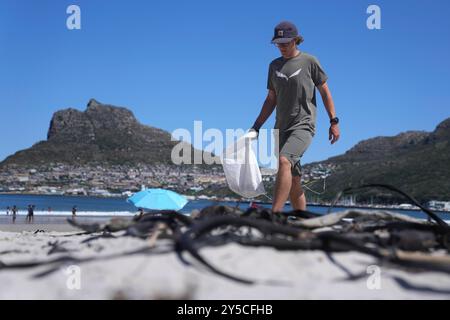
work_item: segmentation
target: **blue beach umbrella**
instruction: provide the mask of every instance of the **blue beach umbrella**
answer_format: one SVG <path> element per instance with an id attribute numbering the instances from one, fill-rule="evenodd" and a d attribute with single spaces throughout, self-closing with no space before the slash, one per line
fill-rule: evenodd
<path id="1" fill-rule="evenodd" d="M 142 208 L 152 210 L 179 210 L 183 208 L 188 202 L 184 197 L 172 191 L 158 188 L 159 189 L 145 189 L 135 194 L 126 200 L 131 203 L 138 208 Z"/>

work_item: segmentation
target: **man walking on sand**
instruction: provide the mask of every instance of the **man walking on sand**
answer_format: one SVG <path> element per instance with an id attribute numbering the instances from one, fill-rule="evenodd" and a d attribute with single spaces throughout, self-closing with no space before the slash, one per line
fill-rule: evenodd
<path id="1" fill-rule="evenodd" d="M 288 197 L 294 210 L 306 210 L 306 200 L 304 192 L 301 186 L 301 167 L 300 160 L 305 151 L 309 146 L 315 133 L 316 113 L 316 96 L 315 87 L 319 90 L 330 120 L 329 139 L 333 145 L 339 138 L 340 133 L 333 100 L 330 91 L 326 82 L 328 78 L 317 59 L 313 56 L 299 51 L 297 46 L 303 42 L 303 37 L 299 35 L 296 27 L 292 22 L 283 21 L 275 27 L 272 43 L 278 47 L 282 56 L 272 61 L 269 67 L 268 81 L 267 85 L 268 93 L 260 113 L 251 130 L 258 131 L 276 108 L 276 118 L 275 129 L 279 129 L 279 140 L 275 150 L 279 151 L 278 170 L 272 207 L 272 211 L 281 212 Z"/>

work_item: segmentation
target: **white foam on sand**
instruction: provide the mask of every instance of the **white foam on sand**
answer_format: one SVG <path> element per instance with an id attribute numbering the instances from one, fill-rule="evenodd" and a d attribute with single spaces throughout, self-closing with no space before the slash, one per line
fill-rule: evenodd
<path id="1" fill-rule="evenodd" d="M 379 286 L 371 273 L 366 273 L 368 267 L 378 263 L 371 257 L 360 253 L 350 252 L 333 254 L 334 259 L 354 274 L 365 274 L 357 280 L 348 280 L 346 273 L 329 259 L 322 251 L 279 251 L 269 248 L 251 248 L 233 244 L 202 249 L 201 253 L 210 263 L 231 274 L 259 281 L 254 285 L 247 285 L 231 281 L 211 273 L 186 254 L 185 257 L 193 266 L 184 266 L 173 252 L 159 255 L 136 255 L 71 264 L 79 267 L 80 287 L 74 282 L 73 273 L 67 273 L 69 264 L 42 278 L 33 278 L 36 273 L 46 271 L 48 267 L 37 267 L 30 269 L 0 269 L 0 299 L 111 299 L 116 298 L 139 299 L 270 299 L 450 299 L 450 294 L 407 289 L 397 283 L 393 277 L 398 277 L 418 288 L 425 287 L 441 290 L 450 290 L 450 277 L 446 274 L 433 272 L 413 273 L 383 265 L 379 266 L 381 272 Z M 100 257 L 133 250 L 147 246 L 149 241 L 130 237 L 120 237 L 113 239 L 102 238 L 86 243 L 80 243 L 91 235 L 63 236 L 69 233 L 0 232 L 0 260 L 5 264 L 35 260 L 47 260 L 69 255 L 77 257 Z M 60 241 L 60 246 L 69 252 L 49 254 L 49 242 Z M 157 245 L 171 247 L 171 241 L 158 239 Z M 278 285 L 268 284 L 269 280 L 278 280 Z"/>

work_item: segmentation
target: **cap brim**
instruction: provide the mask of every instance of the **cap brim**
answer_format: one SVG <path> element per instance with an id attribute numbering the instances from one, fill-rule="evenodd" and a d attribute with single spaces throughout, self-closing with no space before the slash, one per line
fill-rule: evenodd
<path id="1" fill-rule="evenodd" d="M 294 38 L 276 38 L 272 40 L 271 43 L 287 43 L 291 42 Z"/>

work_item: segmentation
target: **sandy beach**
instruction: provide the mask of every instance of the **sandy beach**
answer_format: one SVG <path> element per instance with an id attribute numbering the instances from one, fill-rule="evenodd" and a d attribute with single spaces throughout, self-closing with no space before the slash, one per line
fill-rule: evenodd
<path id="1" fill-rule="evenodd" d="M 0 299 L 266 299 L 270 300 L 279 299 L 450 299 L 450 277 L 443 273 L 434 272 L 414 273 L 387 265 L 376 266 L 381 271 L 379 281 L 370 272 L 376 262 L 372 257 L 357 252 L 335 253 L 330 256 L 321 251 L 280 251 L 270 248 L 251 248 L 233 244 L 202 249 L 201 254 L 213 264 L 230 273 L 257 281 L 256 285 L 247 285 L 228 280 L 212 273 L 201 266 L 188 255 L 183 256 L 193 265 L 184 265 L 171 248 L 172 242 L 164 239 L 158 240 L 154 254 L 136 254 L 124 256 L 119 254 L 149 247 L 149 241 L 132 237 L 102 238 L 83 243 L 90 235 L 72 235 L 80 232 L 65 224 L 30 225 L 19 224 L 15 225 L 0 225 L 0 261 L 6 265 L 17 262 L 46 261 L 68 256 L 80 258 L 95 258 L 95 260 L 73 263 L 67 262 L 46 275 L 39 278 L 39 274 L 50 269 L 50 265 L 19 269 L 0 269 Z M 364 275 L 356 280 L 349 280 L 347 272 Z M 45 231 L 35 233 L 36 229 Z"/>

